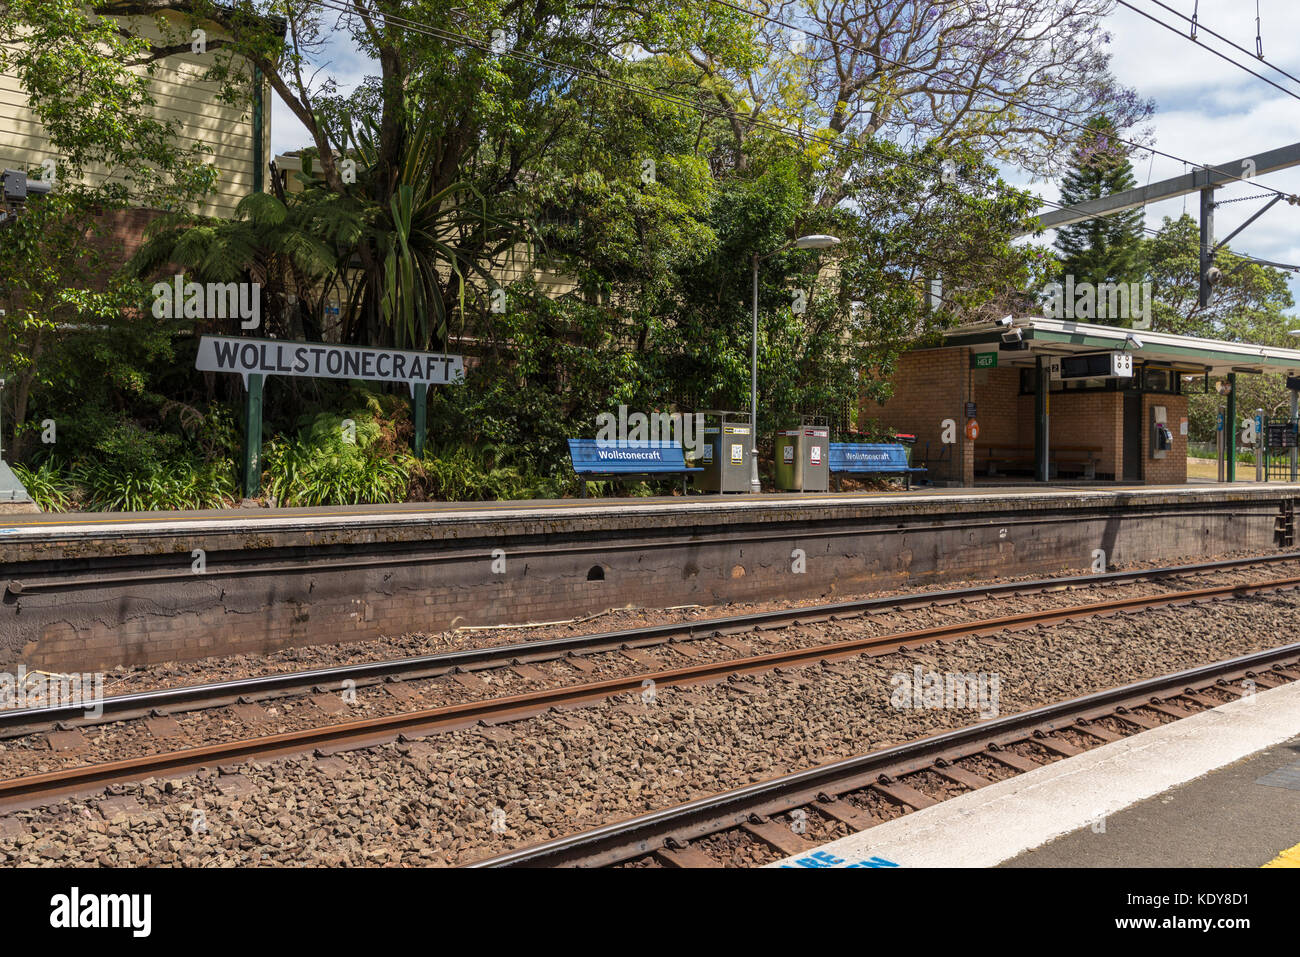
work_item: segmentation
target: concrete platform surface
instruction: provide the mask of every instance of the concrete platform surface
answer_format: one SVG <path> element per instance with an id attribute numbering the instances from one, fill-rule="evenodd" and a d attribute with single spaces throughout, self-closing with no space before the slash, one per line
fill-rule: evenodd
<path id="1" fill-rule="evenodd" d="M 771 867 L 991 867 L 1006 863 L 1027 866 L 1262 866 L 1300 841 L 1300 766 L 1300 694 L 1300 682 L 1256 694 L 1053 763 L 824 845 L 816 854 L 786 858 Z M 1258 785 L 1259 778 L 1290 768 L 1272 781 L 1295 786 Z"/>
<path id="2" fill-rule="evenodd" d="M 1282 857 L 1285 866 L 1300 867 L 1300 856 L 1294 848 L 1300 847 L 1300 735 L 1209 774 L 1138 803 L 1107 818 L 1103 833 L 1084 828 L 1008 860 L 1003 867 L 1261 867 Z"/>
<path id="3" fill-rule="evenodd" d="M 1300 495 L 1300 485 L 1277 482 L 1261 484 L 1207 484 L 1160 486 L 1099 484 L 920 489 L 830 493 L 785 493 L 592 498 L 515 501 L 415 503 L 287 508 L 242 508 L 177 512 L 103 513 L 82 512 L 0 515 L 0 534 L 11 540 L 29 537 L 96 537 L 108 529 L 133 529 L 144 534 L 176 532 L 245 530 L 252 526 L 267 530 L 448 524 L 527 519 L 598 520 L 643 518 L 657 524 L 671 516 L 761 515 L 782 520 L 793 512 L 812 509 L 861 514 L 907 514 L 945 512 L 1045 510 L 1072 507 L 1100 508 L 1270 500 Z"/>

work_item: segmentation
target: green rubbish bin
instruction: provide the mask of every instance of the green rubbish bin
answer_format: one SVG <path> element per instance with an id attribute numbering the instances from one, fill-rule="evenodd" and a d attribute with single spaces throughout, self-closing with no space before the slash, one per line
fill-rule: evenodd
<path id="1" fill-rule="evenodd" d="M 829 428 L 825 418 L 816 416 L 800 416 L 791 420 L 775 435 L 775 484 L 777 489 L 789 491 L 829 491 Z"/>
<path id="2" fill-rule="evenodd" d="M 688 466 L 702 467 L 706 470 L 696 477 L 696 489 L 721 493 L 750 492 L 752 466 L 753 432 L 749 413 L 710 410 L 702 413 L 704 422 L 700 455 L 696 458 L 687 450 Z"/>

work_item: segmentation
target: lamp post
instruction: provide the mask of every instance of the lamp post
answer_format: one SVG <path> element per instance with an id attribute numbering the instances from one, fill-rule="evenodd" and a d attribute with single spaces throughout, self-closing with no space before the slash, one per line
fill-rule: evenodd
<path id="1" fill-rule="evenodd" d="M 756 494 L 761 491 L 758 469 L 757 377 L 758 297 L 759 262 L 793 246 L 802 249 L 823 249 L 837 244 L 841 241 L 833 235 L 815 234 L 801 237 L 766 254 L 754 253 L 752 259 L 752 329 L 751 352 L 751 426 L 752 436 L 750 492 Z"/>

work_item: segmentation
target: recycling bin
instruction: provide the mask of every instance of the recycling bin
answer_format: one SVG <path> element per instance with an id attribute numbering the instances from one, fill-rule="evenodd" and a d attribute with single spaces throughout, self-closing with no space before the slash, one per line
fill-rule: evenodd
<path id="1" fill-rule="evenodd" d="M 753 433 L 749 414 L 716 410 L 703 411 L 703 431 L 698 456 L 693 456 L 691 449 L 687 449 L 688 464 L 693 467 L 701 467 L 706 470 L 696 477 L 695 487 L 702 491 L 742 493 L 750 491 L 752 467 Z"/>
<path id="2" fill-rule="evenodd" d="M 829 491 L 829 428 L 825 418 L 816 416 L 800 416 L 792 419 L 775 435 L 775 484 L 777 489 L 789 491 Z"/>

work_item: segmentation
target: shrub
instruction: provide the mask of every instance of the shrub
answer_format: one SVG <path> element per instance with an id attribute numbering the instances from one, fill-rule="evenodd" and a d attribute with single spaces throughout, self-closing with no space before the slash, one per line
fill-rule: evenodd
<path id="1" fill-rule="evenodd" d="M 73 508 L 81 494 L 71 473 L 62 463 L 51 457 L 33 469 L 17 464 L 12 466 L 13 471 L 25 487 L 33 501 L 44 511 L 62 512 Z"/>
<path id="2" fill-rule="evenodd" d="M 114 464 L 84 463 L 72 471 L 76 481 L 84 487 L 88 508 L 97 511 L 139 511 L 220 508 L 233 502 L 236 494 L 234 464 L 228 460 L 204 463 L 180 460 L 153 464 L 148 470 L 131 471 Z"/>
<path id="3" fill-rule="evenodd" d="M 268 444 L 263 459 L 267 472 L 266 490 L 282 505 L 307 506 L 331 504 L 372 504 L 406 500 L 415 459 L 407 453 L 389 451 L 379 423 L 367 413 L 348 417 L 323 413 L 314 417 L 294 440 L 277 439 Z M 355 434 L 344 428 L 345 418 L 352 418 Z"/>
<path id="4" fill-rule="evenodd" d="M 435 453 L 427 451 L 422 462 L 421 490 L 427 499 L 446 501 L 501 500 L 561 497 L 568 484 L 563 478 L 529 476 L 516 466 L 504 464 L 496 456 L 494 449 L 461 444 L 446 447 Z"/>

